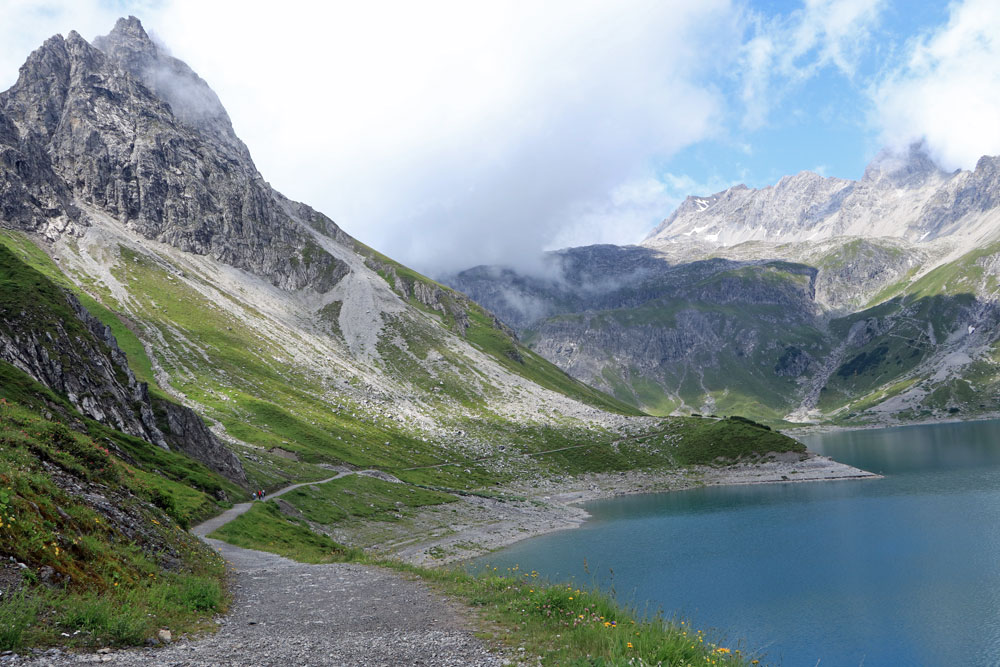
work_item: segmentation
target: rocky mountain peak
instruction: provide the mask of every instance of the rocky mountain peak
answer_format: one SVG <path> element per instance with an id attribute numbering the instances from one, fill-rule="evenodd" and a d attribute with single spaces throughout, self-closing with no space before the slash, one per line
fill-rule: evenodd
<path id="1" fill-rule="evenodd" d="M 882 150 L 868 165 L 862 178 L 862 182 L 876 182 L 883 181 L 892 187 L 912 189 L 921 187 L 933 179 L 947 177 L 947 173 L 939 167 L 929 153 L 923 141 L 911 144 L 904 152 L 888 148 Z"/>
<path id="2" fill-rule="evenodd" d="M 885 149 L 871 161 L 860 180 L 855 181 L 821 176 L 807 171 L 784 177 L 775 185 L 757 189 L 738 186 L 707 197 L 689 197 L 643 241 L 644 245 L 661 249 L 676 243 L 705 243 L 715 246 L 733 246 L 750 241 L 777 243 L 808 241 L 812 242 L 843 236 L 904 238 L 920 242 L 958 233 L 969 235 L 988 222 L 982 218 L 1000 199 L 1000 181 L 992 158 L 981 159 L 974 172 L 946 172 L 936 162 L 922 141 L 902 150 Z"/>
<path id="3" fill-rule="evenodd" d="M 231 121 L 221 102 L 209 85 L 184 62 L 171 56 L 146 33 L 138 18 L 132 16 L 119 19 L 114 28 L 108 35 L 95 38 L 94 44 L 120 67 L 145 85 L 159 98 L 169 105 L 174 115 L 187 126 L 203 133 L 209 140 L 220 144 L 238 155 L 239 159 L 250 161 L 249 151 L 233 130 Z"/>
<path id="4" fill-rule="evenodd" d="M 111 32 L 105 36 L 100 36 L 94 39 L 94 46 L 112 58 L 127 71 L 133 74 L 140 73 L 160 56 L 157 48 L 144 29 L 139 19 L 133 16 L 126 18 L 120 18 Z"/>
<path id="5" fill-rule="evenodd" d="M 218 97 L 196 73 L 149 37 L 137 18 L 129 17 L 91 45 L 76 33 L 50 38 L 27 59 L 14 86 L 0 94 L 0 183 L 0 224 L 57 237 L 87 223 L 79 210 L 110 217 L 140 235 L 197 254 L 210 254 L 220 261 L 267 278 L 272 284 L 285 288 L 327 291 L 348 272 L 347 266 L 317 244 L 309 218 L 316 213 L 288 201 L 269 187 L 257 170 L 245 145 L 239 140 Z M 323 228 L 337 234 L 336 225 L 324 223 Z"/>
<path id="6" fill-rule="evenodd" d="M 131 14 L 129 17 L 122 17 L 118 19 L 113 29 L 107 37 L 110 40 L 124 41 L 125 40 L 137 40 L 152 43 L 144 29 L 140 20 Z"/>

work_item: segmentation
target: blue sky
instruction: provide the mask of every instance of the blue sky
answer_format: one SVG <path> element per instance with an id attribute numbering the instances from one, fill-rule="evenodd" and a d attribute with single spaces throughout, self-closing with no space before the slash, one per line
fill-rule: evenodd
<path id="1" fill-rule="evenodd" d="M 736 103 L 724 137 L 706 139 L 665 158 L 659 167 L 667 172 L 688 175 L 694 182 L 717 185 L 741 182 L 753 187 L 763 187 L 776 182 L 784 175 L 808 169 L 826 176 L 860 179 L 867 164 L 885 145 L 882 128 L 870 117 L 876 112 L 870 89 L 890 70 L 900 66 L 907 56 L 909 41 L 946 23 L 949 13 L 947 2 L 873 2 L 879 9 L 876 20 L 871 23 L 866 41 L 853 55 L 853 70 L 848 72 L 832 64 L 820 67 L 804 81 L 787 80 L 778 86 L 776 102 L 760 125 L 747 126 L 740 118 L 743 108 Z M 803 2 L 751 2 L 749 7 L 767 20 L 787 19 L 805 11 Z M 815 52 L 806 52 L 799 62 L 808 62 Z M 738 94 L 730 88 L 726 97 L 735 98 Z M 739 83 L 726 82 L 729 87 Z"/>
<path id="2" fill-rule="evenodd" d="M 265 178 L 283 193 L 326 212 L 352 235 L 431 275 L 486 262 L 530 267 L 541 250 L 597 242 L 636 243 L 689 194 L 707 194 L 741 182 L 758 188 L 806 168 L 831 177 L 858 178 L 877 151 L 922 139 L 945 168 L 972 168 L 980 154 L 1000 154 L 1000 6 L 992 0 L 957 0 L 951 4 L 894 0 L 561 0 L 478 3 L 456 0 L 358 2 L 153 0 L 0 0 L 0 88 L 14 83 L 19 63 L 48 36 L 75 29 L 88 39 L 109 31 L 118 15 L 135 14 L 163 47 L 192 66 L 216 90 Z"/>

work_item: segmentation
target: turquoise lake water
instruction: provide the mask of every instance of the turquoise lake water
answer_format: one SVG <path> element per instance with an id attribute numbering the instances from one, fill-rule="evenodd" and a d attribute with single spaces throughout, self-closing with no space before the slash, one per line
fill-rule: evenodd
<path id="1" fill-rule="evenodd" d="M 582 527 L 524 541 L 485 559 L 495 566 L 535 569 L 552 580 L 614 588 L 620 601 L 692 620 L 697 628 L 716 628 L 727 643 L 764 654 L 762 662 L 790 666 L 1000 665 L 1000 421 L 989 421 L 822 434 L 802 438 L 809 448 L 855 466 L 886 475 L 880 480 L 780 484 L 700 489 L 595 502 L 584 506 L 594 517 Z"/>

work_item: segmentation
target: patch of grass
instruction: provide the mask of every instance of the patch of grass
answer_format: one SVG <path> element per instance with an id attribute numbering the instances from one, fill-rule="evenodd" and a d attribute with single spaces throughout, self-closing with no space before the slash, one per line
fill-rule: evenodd
<path id="1" fill-rule="evenodd" d="M 730 417 L 719 420 L 686 418 L 680 420 L 672 435 L 679 436 L 676 441 L 676 462 L 681 465 L 711 464 L 719 459 L 736 460 L 746 457 L 755 457 L 772 452 L 793 452 L 804 453 L 806 449 L 803 444 L 789 437 L 741 417 Z"/>
<path id="2" fill-rule="evenodd" d="M 152 476 L 115 456 L 113 441 L 99 442 L 61 422 L 41 417 L 35 410 L 0 397 L 0 554 L 27 564 L 25 589 L 0 598 L 0 625 L 4 650 L 20 647 L 66 644 L 85 646 L 139 644 L 159 626 L 168 626 L 178 633 L 203 629 L 207 613 L 223 610 L 226 601 L 221 584 L 225 564 L 210 549 L 181 529 L 171 515 L 185 513 L 171 504 L 174 498 L 186 498 L 200 507 L 199 492 L 165 478 Z M 44 570 L 60 584 L 53 590 L 40 584 Z M 69 641 L 61 633 L 73 635 Z"/>
<path id="3" fill-rule="evenodd" d="M 67 645 L 71 647 L 92 648 L 107 646 L 140 646 L 161 627 L 168 627 L 176 634 L 213 629 L 210 615 L 225 612 L 229 599 L 219 577 L 164 572 L 130 586 L 114 586 L 105 591 L 73 591 L 40 587 L 18 593 L 6 600 L 0 600 L 0 650 L 15 650 L 28 646 Z"/>
<path id="4" fill-rule="evenodd" d="M 296 508 L 310 521 L 321 524 L 330 525 L 349 517 L 383 520 L 390 518 L 403 507 L 413 508 L 454 502 L 458 499 L 451 494 L 420 488 L 406 484 L 393 483 L 362 475 L 351 475 L 319 485 L 300 487 L 281 497 Z"/>
<path id="5" fill-rule="evenodd" d="M 325 563 L 342 561 L 356 555 L 352 550 L 338 544 L 326 536 L 313 532 L 304 523 L 284 516 L 274 501 L 255 503 L 250 510 L 213 532 L 209 537 L 226 541 L 237 546 L 275 553 L 304 563 Z"/>
<path id="6" fill-rule="evenodd" d="M 26 631 L 36 625 L 38 615 L 44 608 L 40 599 L 21 590 L 16 592 L 6 594 L 0 601 L 0 651 L 18 651 L 26 645 Z"/>
<path id="7" fill-rule="evenodd" d="M 543 665 L 701 665 L 754 665 L 756 658 L 731 645 L 726 645 L 681 621 L 670 621 L 660 617 L 643 620 L 636 610 L 624 608 L 609 594 L 563 584 L 551 584 L 540 581 L 536 572 L 520 572 L 516 567 L 501 574 L 490 568 L 478 575 L 455 569 L 430 569 L 395 563 L 386 563 L 390 567 L 420 576 L 448 594 L 457 597 L 478 610 L 484 618 L 496 624 L 495 638 L 511 646 L 521 646 L 540 657 Z"/>

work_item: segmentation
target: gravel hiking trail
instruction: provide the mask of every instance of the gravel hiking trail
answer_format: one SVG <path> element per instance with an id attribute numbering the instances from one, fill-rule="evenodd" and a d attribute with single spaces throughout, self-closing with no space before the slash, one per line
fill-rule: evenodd
<path id="1" fill-rule="evenodd" d="M 330 665 L 354 665 L 498 666 L 512 663 L 474 636 L 468 610 L 432 591 L 424 583 L 385 569 L 350 563 L 312 565 L 300 563 L 269 553 L 237 547 L 205 536 L 249 509 L 253 503 L 242 503 L 191 530 L 226 558 L 232 568 L 234 601 L 229 612 L 219 619 L 218 633 L 195 639 L 184 638 L 163 646 L 92 653 L 72 653 L 54 649 L 32 656 L 0 658 L 0 665 L 76 665 L 81 664 L 198 666 L 229 665 L 244 667 Z M 303 485 L 297 484 L 268 495 L 268 500 Z M 351 474 L 346 471 L 317 484 Z"/>

